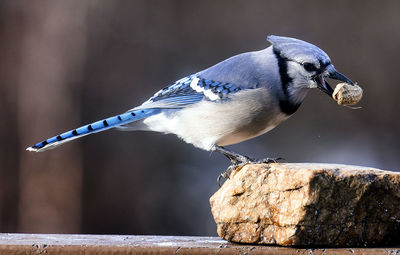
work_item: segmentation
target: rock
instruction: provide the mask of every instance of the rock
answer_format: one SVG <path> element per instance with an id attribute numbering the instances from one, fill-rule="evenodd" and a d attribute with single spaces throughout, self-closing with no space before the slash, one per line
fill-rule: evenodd
<path id="1" fill-rule="evenodd" d="M 275 244 L 287 246 L 320 246 L 364 246 L 400 243 L 400 173 L 393 172 L 364 167 L 328 164 L 293 164 L 277 163 L 275 164 L 250 164 L 235 170 L 224 184 L 210 199 L 211 208 L 217 227 L 218 234 L 224 239 L 233 242 L 259 244 Z"/>

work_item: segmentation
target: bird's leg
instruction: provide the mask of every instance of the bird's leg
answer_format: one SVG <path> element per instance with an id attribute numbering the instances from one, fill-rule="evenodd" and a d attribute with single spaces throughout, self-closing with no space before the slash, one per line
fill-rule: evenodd
<path id="1" fill-rule="evenodd" d="M 219 152 L 226 156 L 231 162 L 231 165 L 223 172 L 218 176 L 217 181 L 218 185 L 221 186 L 221 178 L 225 178 L 223 179 L 229 178 L 229 177 L 233 170 L 235 170 L 237 167 L 242 166 L 246 164 L 251 162 L 255 162 L 255 160 L 247 156 L 236 153 L 232 151 L 228 150 L 223 147 L 219 146 L 216 146 L 215 149 Z"/>
<path id="2" fill-rule="evenodd" d="M 225 148 L 221 146 L 217 146 L 215 147 L 216 151 L 217 151 L 221 153 L 229 159 L 233 165 L 239 165 L 245 163 L 251 162 L 255 162 L 255 160 L 254 159 L 244 155 L 228 150 Z"/>
<path id="3" fill-rule="evenodd" d="M 221 178 L 225 179 L 229 177 L 233 170 L 234 170 L 238 167 L 242 166 L 249 163 L 256 163 L 260 164 L 264 163 L 267 164 L 272 163 L 276 163 L 280 160 L 284 160 L 285 159 L 280 157 L 278 158 L 267 158 L 259 160 L 254 159 L 244 155 L 228 150 L 225 148 L 221 146 L 217 146 L 216 145 L 215 150 L 221 153 L 227 157 L 231 162 L 232 164 L 223 172 L 218 176 L 217 181 L 218 185 L 221 186 Z"/>

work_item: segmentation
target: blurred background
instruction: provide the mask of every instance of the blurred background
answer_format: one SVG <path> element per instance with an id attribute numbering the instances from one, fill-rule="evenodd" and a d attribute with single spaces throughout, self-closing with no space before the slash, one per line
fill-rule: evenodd
<path id="1" fill-rule="evenodd" d="M 400 25 L 400 1 L 390 1 L 211 1 L 136 0 L 132 1 L 62 0 L 1 0 L 0 5 L 0 174 L 0 232 L 195 235 L 216 235 L 216 227 L 211 214 L 208 199 L 218 189 L 216 178 L 230 163 L 221 155 L 196 149 L 173 136 L 147 132 L 120 132 L 112 130 L 84 138 L 44 153 L 28 153 L 25 148 L 46 138 L 87 123 L 123 112 L 143 102 L 161 88 L 183 77 L 208 67 L 235 54 L 262 49 L 270 45 L 265 39 L 268 34 L 291 36 L 316 44 L 329 54 L 336 68 L 364 88 L 364 97 L 361 103 L 362 109 L 354 110 L 339 106 L 324 94 L 313 90 L 294 116 L 266 135 L 229 147 L 239 152 L 257 157 L 284 157 L 290 162 L 321 162 L 360 165 L 400 171 L 399 65 Z"/>

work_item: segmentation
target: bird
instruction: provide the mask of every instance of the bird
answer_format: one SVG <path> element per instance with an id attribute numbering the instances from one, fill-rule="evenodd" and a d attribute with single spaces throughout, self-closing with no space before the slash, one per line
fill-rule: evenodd
<path id="1" fill-rule="evenodd" d="M 317 46 L 299 39 L 282 36 L 268 35 L 267 40 L 272 44 L 265 49 L 238 54 L 201 71 L 183 78 L 157 92 L 149 99 L 143 103 L 121 114 L 94 122 L 49 138 L 27 148 L 28 151 L 40 152 L 54 148 L 65 143 L 84 136 L 114 128 L 124 131 L 143 130 L 174 134 L 184 141 L 206 151 L 218 151 L 227 157 L 234 166 L 254 161 L 253 158 L 232 151 L 224 147 L 259 136 L 271 130 L 294 114 L 298 109 L 309 91 L 313 89 L 319 89 L 332 98 L 333 89 L 325 79 L 329 78 L 355 85 L 350 79 L 335 69 L 328 55 Z M 275 162 L 275 159 L 268 159 L 263 162 Z"/>

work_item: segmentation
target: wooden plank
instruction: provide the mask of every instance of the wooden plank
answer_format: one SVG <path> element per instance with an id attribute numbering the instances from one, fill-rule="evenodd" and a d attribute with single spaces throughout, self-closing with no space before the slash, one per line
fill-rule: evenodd
<path id="1" fill-rule="evenodd" d="M 109 254 L 255 254 L 280 254 L 284 255 L 295 254 L 313 254 L 317 255 L 334 254 L 358 254 L 377 255 L 381 254 L 390 255 L 400 255 L 400 246 L 396 247 L 374 248 L 320 248 L 316 249 L 304 248 L 293 248 L 274 246 L 263 246 L 243 245 L 230 243 L 218 237 L 169 236 L 106 235 L 48 234 L 0 234 L 0 254 Z"/>

